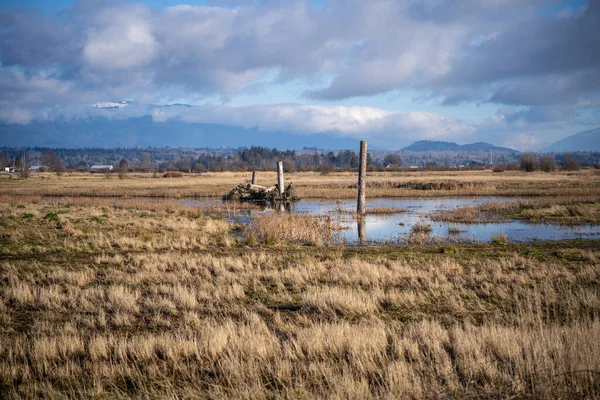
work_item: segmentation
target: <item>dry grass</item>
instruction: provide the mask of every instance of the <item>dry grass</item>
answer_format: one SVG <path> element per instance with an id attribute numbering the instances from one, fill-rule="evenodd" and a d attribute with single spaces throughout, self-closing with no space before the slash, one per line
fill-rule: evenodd
<path id="1" fill-rule="evenodd" d="M 0 212 L 0 398 L 74 397 L 117 398 L 433 398 L 446 397 L 507 398 L 596 398 L 600 396 L 600 253 L 597 241 L 580 246 L 576 243 L 490 246 L 484 244 L 447 247 L 329 247 L 247 245 L 230 237 L 231 225 L 185 209 L 105 207 L 94 205 L 33 202 L 3 203 Z M 319 243 L 308 236 L 328 221 L 309 218 L 290 221 L 291 215 L 273 214 L 261 232 L 276 232 L 282 225 L 298 227 L 307 243 Z M 51 212 L 58 220 L 46 218 Z"/>
<path id="2" fill-rule="evenodd" d="M 418 221 L 412 226 L 411 231 L 413 234 L 418 233 L 427 233 L 432 232 L 433 229 L 432 226 L 422 221 Z"/>
<path id="3" fill-rule="evenodd" d="M 418 197 L 470 195 L 519 196 L 552 196 L 600 194 L 600 175 L 591 170 L 583 170 L 576 172 L 530 173 L 508 171 L 502 174 L 495 174 L 490 170 L 477 171 L 420 171 L 370 172 L 367 177 L 369 197 Z M 27 180 L 16 179 L 9 175 L 0 175 L 0 180 L 4 194 L 19 196 L 23 195 L 85 197 L 122 197 L 181 198 L 220 197 L 240 183 L 250 183 L 251 172 L 239 173 L 223 172 L 221 173 L 185 174 L 179 179 L 152 178 L 152 174 L 131 174 L 127 179 L 121 180 L 116 177 L 107 180 L 100 174 L 66 174 L 60 177 L 47 173 L 32 174 Z M 323 176 L 316 172 L 286 174 L 286 181 L 293 183 L 300 198 L 355 198 L 356 172 L 337 172 Z M 276 184 L 276 172 L 261 172 L 261 184 Z"/>
<path id="4" fill-rule="evenodd" d="M 545 261 L 510 253 L 482 255 L 479 259 L 408 253 L 394 260 L 372 255 L 372 259 L 311 255 L 297 249 L 268 254 L 259 249 L 234 256 L 171 252 L 98 257 L 97 261 L 85 259 L 73 264 L 40 263 L 34 268 L 25 267 L 27 261 L 14 258 L 0 267 L 2 322 L 0 334 L 0 391 L 6 398 L 47 396 L 166 397 L 332 397 L 337 398 L 470 396 L 597 397 L 600 366 L 600 329 L 599 264 L 597 252 L 564 249 L 564 254 L 549 252 Z"/>
<path id="5" fill-rule="evenodd" d="M 532 222 L 554 222 L 564 224 L 595 224 L 600 223 L 600 198 L 596 196 L 588 196 L 584 197 L 561 197 L 532 201 L 500 202 L 488 203 L 477 206 L 465 206 L 450 210 L 442 210 L 432 215 L 431 220 L 459 223 L 471 223 L 496 222 L 504 218 L 513 219 L 522 219 Z"/>
<path id="6" fill-rule="evenodd" d="M 336 238 L 336 234 L 342 230 L 341 226 L 335 223 L 331 216 L 323 216 L 301 215 L 282 213 L 274 213 L 254 217 L 246 233 L 246 242 L 252 242 L 252 238 L 256 238 L 262 243 L 271 245 L 275 244 L 296 243 L 319 246 L 325 244 L 332 244 Z"/>

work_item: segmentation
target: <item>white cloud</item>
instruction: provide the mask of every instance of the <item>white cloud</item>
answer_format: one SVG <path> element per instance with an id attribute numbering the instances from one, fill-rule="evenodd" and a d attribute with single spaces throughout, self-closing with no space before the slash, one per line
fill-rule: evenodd
<path id="1" fill-rule="evenodd" d="M 155 57 L 158 49 L 158 44 L 152 33 L 152 26 L 149 20 L 150 16 L 149 12 L 141 6 L 133 6 L 122 9 L 110 9 L 103 11 L 97 19 L 96 26 L 90 28 L 87 33 L 87 40 L 83 49 L 83 59 L 89 65 L 101 69 L 126 69 L 147 64 Z"/>
<path id="2" fill-rule="evenodd" d="M 206 123 L 256 128 L 266 131 L 288 131 L 298 133 L 331 133 L 339 136 L 356 138 L 405 139 L 409 140 L 414 138 L 458 140 L 474 132 L 474 125 L 425 111 L 409 112 L 393 112 L 371 107 L 323 106 L 313 105 L 281 104 L 277 105 L 244 106 L 228 105 L 206 105 L 193 107 L 175 106 L 153 109 L 152 114 L 154 121 L 163 122 L 170 120 L 179 120 L 190 123 Z"/>

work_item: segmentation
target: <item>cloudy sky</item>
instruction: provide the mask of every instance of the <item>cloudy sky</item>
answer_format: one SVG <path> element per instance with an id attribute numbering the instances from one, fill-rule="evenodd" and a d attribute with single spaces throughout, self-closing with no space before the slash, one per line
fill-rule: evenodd
<path id="1" fill-rule="evenodd" d="M 466 142 L 484 141 L 519 149 L 537 149 L 575 133 L 600 126 L 600 0 L 460 0 L 237 0 L 158 0 L 136 1 L 88 0 L 0 0 L 0 124 L 18 126 L 50 121 L 79 121 L 94 117 L 118 120 L 146 116 L 158 124 L 170 121 L 255 128 L 263 132 L 283 132 L 327 135 L 344 138 L 367 139 L 379 147 L 398 148 L 395 144 L 427 139 Z"/>

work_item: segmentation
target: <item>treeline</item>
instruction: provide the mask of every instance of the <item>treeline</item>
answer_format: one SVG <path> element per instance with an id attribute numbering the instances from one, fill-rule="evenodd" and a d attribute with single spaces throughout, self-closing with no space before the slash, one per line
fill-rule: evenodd
<path id="1" fill-rule="evenodd" d="M 184 171 L 237 171 L 260 170 L 273 170 L 278 161 L 282 161 L 285 172 L 324 170 L 330 168 L 356 168 L 359 164 L 359 158 L 357 152 L 346 150 L 335 152 L 304 151 L 270 149 L 262 147 L 252 146 L 252 147 L 239 150 L 235 155 L 225 156 L 218 154 L 202 154 L 197 159 L 187 158 L 174 162 L 166 162 L 160 165 L 161 169 L 170 169 Z M 367 165 L 377 166 L 381 165 L 368 154 Z"/>
<path id="2" fill-rule="evenodd" d="M 335 152 L 321 152 L 310 149 L 302 150 L 280 150 L 254 146 L 249 148 L 231 149 L 180 149 L 160 148 L 138 149 L 62 149 L 30 148 L 24 149 L 4 148 L 0 149 L 0 167 L 13 166 L 20 169 L 24 159 L 27 167 L 38 166 L 43 170 L 57 171 L 68 170 L 88 170 L 93 164 L 112 165 L 116 169 L 122 169 L 142 171 L 154 171 L 152 170 L 190 172 L 223 171 L 273 170 L 278 161 L 283 161 L 286 172 L 314 170 L 332 168 L 357 168 L 359 161 L 357 152 L 346 150 Z M 368 166 L 381 166 L 383 161 L 375 160 L 368 153 Z M 401 160 L 397 156 L 397 165 L 401 165 Z"/>
<path id="3" fill-rule="evenodd" d="M 127 149 L 96 149 L 0 148 L 0 168 L 10 167 L 16 169 L 22 169 L 22 165 L 28 167 L 37 166 L 41 169 L 60 173 L 67 170 L 85 171 L 95 164 L 112 165 L 115 170 L 142 171 L 179 171 L 184 172 L 274 170 L 277 161 L 283 161 L 285 172 L 304 171 L 314 171 L 329 172 L 335 169 L 350 169 L 357 168 L 359 164 L 358 152 L 349 150 L 335 151 L 321 151 L 312 149 L 294 150 L 279 150 L 253 146 L 249 148 L 203 149 L 163 148 Z M 375 151 L 368 153 L 367 164 L 371 169 L 396 169 L 400 167 L 439 168 L 481 168 L 490 165 L 489 153 L 485 152 L 395 152 Z M 555 154 L 519 153 L 506 153 L 498 152 L 493 155 L 493 164 L 500 169 L 551 170 L 558 168 L 569 169 L 581 166 L 600 164 L 600 153 L 596 152 Z"/>

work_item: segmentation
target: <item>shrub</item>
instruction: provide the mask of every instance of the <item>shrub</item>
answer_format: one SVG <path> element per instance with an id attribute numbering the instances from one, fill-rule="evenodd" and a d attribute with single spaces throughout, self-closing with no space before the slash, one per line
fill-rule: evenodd
<path id="1" fill-rule="evenodd" d="M 536 170 L 538 166 L 538 159 L 536 154 L 532 152 L 526 152 L 522 154 L 521 159 L 521 169 L 525 170 L 527 172 L 532 172 Z"/>
<path id="2" fill-rule="evenodd" d="M 328 175 L 336 169 L 332 166 L 328 164 L 324 164 L 317 167 L 316 171 L 321 173 L 319 174 L 325 176 Z"/>
<path id="3" fill-rule="evenodd" d="M 540 169 L 545 172 L 552 172 L 556 170 L 556 162 L 554 156 L 550 155 L 545 155 L 541 157 L 540 164 Z"/>
<path id="4" fill-rule="evenodd" d="M 505 165 L 503 164 L 497 164 L 497 165 L 493 167 L 493 172 L 497 173 L 501 173 L 505 171 Z"/>
<path id="5" fill-rule="evenodd" d="M 168 178 L 179 178 L 183 176 L 183 175 L 181 172 L 177 171 L 168 171 L 163 174 L 163 177 Z"/>
<path id="6" fill-rule="evenodd" d="M 579 158 L 572 154 L 565 154 L 563 161 L 563 169 L 567 171 L 575 171 L 579 169 L 580 167 L 580 163 Z"/>

